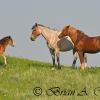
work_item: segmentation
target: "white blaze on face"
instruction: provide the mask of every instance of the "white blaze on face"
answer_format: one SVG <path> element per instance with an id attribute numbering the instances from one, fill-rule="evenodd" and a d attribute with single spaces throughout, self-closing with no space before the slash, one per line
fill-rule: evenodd
<path id="1" fill-rule="evenodd" d="M 73 44 L 74 47 L 74 44 L 70 37 L 68 36 L 65 37 Z"/>
<path id="2" fill-rule="evenodd" d="M 16 44 L 14 40 L 13 43 L 14 47 Z"/>

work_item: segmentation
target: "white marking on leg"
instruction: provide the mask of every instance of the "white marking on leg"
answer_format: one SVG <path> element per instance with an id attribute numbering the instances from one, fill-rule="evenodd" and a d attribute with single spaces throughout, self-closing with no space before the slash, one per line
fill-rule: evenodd
<path id="1" fill-rule="evenodd" d="M 3 54 L 4 60 L 5 65 L 7 65 L 7 62 L 5 54 L 4 56 Z"/>
<path id="2" fill-rule="evenodd" d="M 87 63 L 85 63 L 85 68 L 88 67 Z"/>
<path id="3" fill-rule="evenodd" d="M 85 66 L 85 63 L 82 63 L 81 65 L 81 69 L 84 70 Z"/>
<path id="4" fill-rule="evenodd" d="M 76 51 L 73 56 L 73 60 L 74 58 L 72 66 L 75 67 L 76 61 L 78 57 L 78 53 Z"/>

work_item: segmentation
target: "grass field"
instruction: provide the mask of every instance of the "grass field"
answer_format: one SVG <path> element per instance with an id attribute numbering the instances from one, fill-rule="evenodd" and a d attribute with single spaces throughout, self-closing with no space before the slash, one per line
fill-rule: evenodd
<path id="1" fill-rule="evenodd" d="M 100 100 L 100 68 L 95 68 L 87 69 L 83 71 L 79 69 L 73 69 L 70 67 L 64 67 L 63 65 L 61 70 L 55 70 L 53 71 L 51 70 L 52 66 L 51 64 L 41 62 L 33 61 L 27 59 L 23 59 L 14 57 L 7 57 L 8 63 L 7 67 L 2 64 L 3 60 L 1 57 L 0 62 L 0 100 Z M 42 89 L 33 89 L 36 87 L 40 87 Z M 35 96 L 38 95 L 40 96 Z"/>

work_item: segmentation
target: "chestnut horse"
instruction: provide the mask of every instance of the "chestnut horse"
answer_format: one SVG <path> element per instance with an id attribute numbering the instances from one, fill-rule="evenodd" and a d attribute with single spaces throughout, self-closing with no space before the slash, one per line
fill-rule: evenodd
<path id="1" fill-rule="evenodd" d="M 69 25 L 70 26 L 65 26 L 62 30 L 62 31 L 58 37 L 61 39 L 62 38 L 66 36 L 70 37 L 74 44 L 74 47 L 75 49 L 78 53 L 80 59 L 81 67 L 83 70 L 85 68 L 84 61 L 84 54 L 87 53 L 91 53 L 91 54 L 100 52 L 100 36 L 94 37 L 90 37 L 83 32 Z"/>
<path id="2" fill-rule="evenodd" d="M 40 35 L 42 35 L 45 39 L 47 41 L 47 45 L 50 51 L 52 58 L 53 62 L 53 66 L 56 67 L 55 64 L 55 57 L 56 55 L 58 65 L 58 69 L 62 68 L 60 66 L 59 56 L 61 50 L 63 53 L 64 51 L 68 51 L 73 49 L 73 44 L 70 38 L 65 38 L 60 40 L 58 37 L 58 36 L 60 32 L 60 31 L 53 29 L 50 28 L 40 24 L 35 23 L 35 24 L 32 28 L 31 40 L 33 41 Z M 72 66 L 74 67 L 75 66 L 78 55 L 76 51 L 74 49 L 73 52 L 74 58 Z M 86 60 L 85 60 L 86 62 L 88 61 Z"/>
<path id="3" fill-rule="evenodd" d="M 4 53 L 5 53 L 5 48 L 6 50 L 7 45 L 10 45 L 14 47 L 15 44 L 12 39 L 11 36 L 6 36 L 8 37 L 4 37 L 4 38 L 0 40 L 0 55 L 3 56 L 4 60 L 4 64 L 7 65 L 6 57 Z"/>

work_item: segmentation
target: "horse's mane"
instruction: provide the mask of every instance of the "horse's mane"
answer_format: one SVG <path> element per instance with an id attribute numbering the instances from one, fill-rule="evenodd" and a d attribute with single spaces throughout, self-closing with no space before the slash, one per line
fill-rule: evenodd
<path id="1" fill-rule="evenodd" d="M 78 35 L 83 36 L 84 35 L 85 36 L 89 36 L 82 31 L 74 27 L 69 25 L 69 27 L 71 30 L 75 30 L 77 34 L 78 32 Z"/>
<path id="2" fill-rule="evenodd" d="M 83 38 L 88 37 L 88 35 L 87 35 L 82 31 L 78 29 L 74 28 L 76 27 L 68 26 L 68 29 L 69 27 L 72 32 L 74 29 L 74 33 L 75 33 L 77 37 L 76 42 L 77 43 Z"/>
<path id="3" fill-rule="evenodd" d="M 57 29 L 48 27 L 41 24 L 37 24 L 40 26 L 45 27 L 52 30 L 57 31 Z"/>
<path id="4" fill-rule="evenodd" d="M 48 27 L 41 24 L 36 24 L 39 26 L 44 27 L 55 31 L 59 31 L 57 29 Z M 34 29 L 36 26 L 37 25 L 33 25 L 32 29 Z"/>
<path id="5" fill-rule="evenodd" d="M 3 43 L 8 42 L 6 41 L 8 37 L 5 37 L 0 40 L 0 44 L 5 44 Z"/>
<path id="6" fill-rule="evenodd" d="M 82 31 L 81 30 L 77 30 L 77 34 L 78 32 L 80 36 L 84 36 L 82 35 L 87 36 L 89 36 Z"/>

